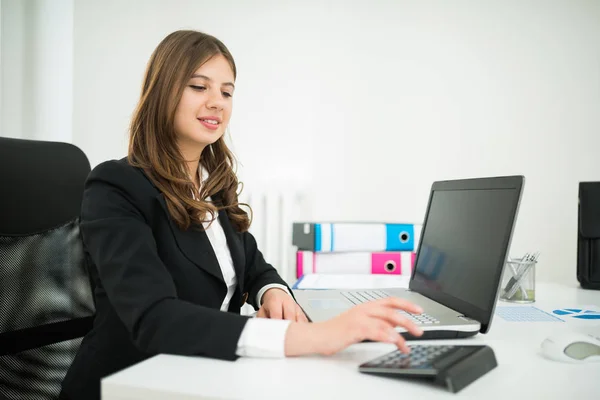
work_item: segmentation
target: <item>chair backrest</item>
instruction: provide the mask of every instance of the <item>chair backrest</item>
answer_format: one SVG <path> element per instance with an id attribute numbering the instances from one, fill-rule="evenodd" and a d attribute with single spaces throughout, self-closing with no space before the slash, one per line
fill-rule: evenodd
<path id="1" fill-rule="evenodd" d="M 62 380 L 78 349 L 81 339 L 92 326 L 94 308 L 91 285 L 88 277 L 79 229 L 79 219 L 84 183 L 90 171 L 90 164 L 84 153 L 72 144 L 5 138 L 0 138 L 0 395 L 10 399 L 32 398 L 41 399 L 57 399 Z"/>

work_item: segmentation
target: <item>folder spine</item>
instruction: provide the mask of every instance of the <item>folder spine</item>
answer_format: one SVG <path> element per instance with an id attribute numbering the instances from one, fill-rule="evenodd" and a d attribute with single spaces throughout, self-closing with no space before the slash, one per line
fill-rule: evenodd
<path id="1" fill-rule="evenodd" d="M 321 224 L 315 224 L 314 227 L 314 236 L 315 240 L 314 245 L 315 251 L 322 251 L 322 237 Z"/>
<path id="2" fill-rule="evenodd" d="M 292 236 L 292 244 L 302 250 L 307 250 L 320 251 L 315 248 L 316 243 L 318 242 L 320 247 L 320 235 L 317 241 L 316 233 L 316 229 L 315 225 L 319 224 L 305 223 L 293 223 Z M 320 226 L 318 229 L 320 230 Z"/>
<path id="3" fill-rule="evenodd" d="M 292 243 L 299 250 L 319 252 L 357 252 L 371 251 L 375 252 L 394 251 L 415 251 L 419 243 L 421 228 L 420 224 L 399 223 L 339 222 L 323 223 L 293 222 Z"/>
<path id="4" fill-rule="evenodd" d="M 309 274 L 353 274 L 398 275 L 411 275 L 416 257 L 416 253 L 407 251 L 397 252 L 351 252 L 321 253 L 309 251 L 296 251 L 296 278 Z"/>

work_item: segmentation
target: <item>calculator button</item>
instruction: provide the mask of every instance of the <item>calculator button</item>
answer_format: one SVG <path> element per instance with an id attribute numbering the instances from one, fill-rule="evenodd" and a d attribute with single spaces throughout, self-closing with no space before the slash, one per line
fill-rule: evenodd
<path id="1" fill-rule="evenodd" d="M 433 366 L 437 369 L 443 369 L 450 365 L 454 364 L 456 362 L 469 354 L 471 351 L 467 349 L 463 348 L 456 349 L 454 351 L 447 353 L 442 357 L 438 360 L 433 363 Z"/>

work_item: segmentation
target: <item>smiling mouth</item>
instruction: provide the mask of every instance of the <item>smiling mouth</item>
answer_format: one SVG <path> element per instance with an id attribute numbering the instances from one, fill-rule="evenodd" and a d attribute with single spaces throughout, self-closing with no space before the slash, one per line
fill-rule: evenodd
<path id="1" fill-rule="evenodd" d="M 207 118 L 198 118 L 199 122 L 206 128 L 211 130 L 215 130 L 219 128 L 220 123 L 218 120 Z"/>
<path id="2" fill-rule="evenodd" d="M 215 126 L 219 125 L 219 121 L 218 121 L 214 119 L 199 119 L 199 121 L 204 122 L 208 124 L 215 125 Z"/>

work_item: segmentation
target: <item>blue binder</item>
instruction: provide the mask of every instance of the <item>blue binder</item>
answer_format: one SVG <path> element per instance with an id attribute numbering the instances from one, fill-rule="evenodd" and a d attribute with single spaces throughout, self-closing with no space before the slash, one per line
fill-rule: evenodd
<path id="1" fill-rule="evenodd" d="M 293 226 L 292 243 L 300 250 L 319 252 L 358 251 L 414 251 L 418 245 L 421 224 L 402 223 L 348 222 L 314 223 L 307 223 L 295 222 Z"/>

